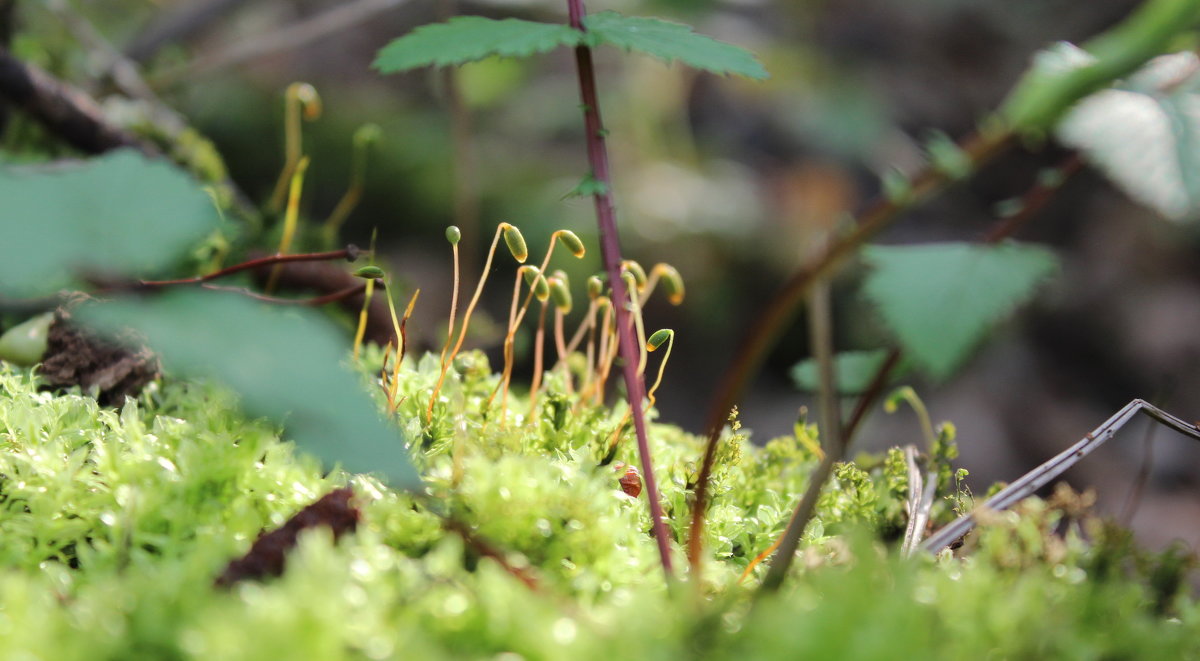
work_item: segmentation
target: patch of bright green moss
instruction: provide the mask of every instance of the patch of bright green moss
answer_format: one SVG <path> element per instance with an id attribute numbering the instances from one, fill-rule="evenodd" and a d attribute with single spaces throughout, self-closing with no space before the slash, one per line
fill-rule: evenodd
<path id="1" fill-rule="evenodd" d="M 428 430 L 421 422 L 437 373 L 437 357 L 426 356 L 403 369 L 397 420 L 415 441 L 411 451 L 437 505 L 540 577 L 541 588 L 534 593 L 490 559 L 479 557 L 412 496 L 389 491 L 371 477 L 322 472 L 315 461 L 297 454 L 275 426 L 241 416 L 234 395 L 211 385 L 171 382 L 156 385 L 118 411 L 100 407 L 89 396 L 39 393 L 31 373 L 0 367 L 0 657 L 19 659 L 274 659 L 597 658 L 1187 658 L 1199 653 L 1200 613 L 1183 588 L 1180 555 L 1154 559 L 1134 551 L 1122 537 L 1078 515 L 1061 536 L 1054 533 L 1070 508 L 1030 500 L 1018 512 L 995 516 L 964 557 L 898 559 L 893 538 L 904 522 L 905 476 L 895 453 L 841 466 L 826 493 L 785 590 L 752 606 L 761 567 L 739 587 L 742 570 L 779 535 L 815 463 L 816 429 L 800 423 L 798 434 L 755 447 L 738 429 L 728 430 L 719 450 L 706 542 L 703 590 L 692 580 L 667 590 L 651 536 L 644 498 L 624 495 L 611 465 L 600 465 L 624 410 L 581 406 L 556 381 L 531 420 L 528 399 L 513 395 L 506 425 L 481 411 L 497 380 L 482 354 L 466 354 L 450 374 Z M 336 486 L 352 484 L 363 508 L 363 524 L 336 544 L 322 529 L 304 534 L 281 578 L 216 590 L 212 580 L 258 536 Z M 679 563 L 702 441 L 670 425 L 650 425 L 653 452 Z M 625 439 L 614 459 L 637 466 L 633 441 Z M 365 363 L 378 368 L 379 352 L 368 351 Z M 949 518 L 949 503 L 940 503 L 938 517 Z"/>

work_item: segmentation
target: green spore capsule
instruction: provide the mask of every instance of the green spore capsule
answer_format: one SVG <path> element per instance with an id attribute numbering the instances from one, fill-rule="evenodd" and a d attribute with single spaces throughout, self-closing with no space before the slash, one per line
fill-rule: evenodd
<path id="1" fill-rule="evenodd" d="M 682 278 L 676 269 L 670 265 L 662 264 L 659 268 L 661 281 L 669 302 L 673 305 L 679 305 L 683 302 L 685 295 L 685 286 Z"/>
<path id="2" fill-rule="evenodd" d="M 528 251 L 527 246 L 522 234 L 518 228 L 508 223 L 502 223 L 504 240 L 513 257 L 520 263 L 524 263 L 528 256 Z"/>
<path id="3" fill-rule="evenodd" d="M 54 319 L 54 312 L 48 312 L 28 320 L 10 329 L 0 337 L 0 360 L 23 366 L 33 365 L 40 361 L 47 348 L 47 341 L 48 331 Z"/>
<path id="4" fill-rule="evenodd" d="M 573 304 L 572 298 L 567 283 L 556 275 L 548 279 L 550 296 L 556 308 L 564 314 L 571 312 Z"/>
<path id="5" fill-rule="evenodd" d="M 366 265 L 354 271 L 353 275 L 357 277 L 370 280 L 379 279 L 385 277 L 385 272 L 380 267 L 373 265 Z"/>
<path id="6" fill-rule="evenodd" d="M 540 301 L 545 301 L 549 299 L 550 295 L 550 289 L 546 279 L 537 267 L 531 266 L 525 266 L 521 269 L 526 282 L 533 292 L 535 297 Z"/>
<path id="7" fill-rule="evenodd" d="M 574 257 L 579 258 L 583 258 L 586 253 L 586 249 L 582 241 L 573 231 L 563 229 L 557 232 L 559 240 L 570 250 Z"/>
<path id="8" fill-rule="evenodd" d="M 448 242 L 452 245 L 457 245 L 461 239 L 461 231 L 457 226 L 451 225 L 446 228 L 445 232 L 445 236 Z"/>
<path id="9" fill-rule="evenodd" d="M 639 263 L 633 260 L 624 260 L 621 265 L 622 271 L 628 273 L 633 276 L 638 291 L 643 290 L 647 283 L 647 276 L 645 271 Z"/>
<path id="10" fill-rule="evenodd" d="M 646 342 L 646 347 L 647 351 L 653 352 L 665 343 L 674 335 L 674 331 L 671 329 L 660 329 L 651 335 Z"/>
<path id="11" fill-rule="evenodd" d="M 595 299 L 599 297 L 603 294 L 604 286 L 604 281 L 598 276 L 594 275 L 587 278 L 587 292 L 590 299 Z"/>

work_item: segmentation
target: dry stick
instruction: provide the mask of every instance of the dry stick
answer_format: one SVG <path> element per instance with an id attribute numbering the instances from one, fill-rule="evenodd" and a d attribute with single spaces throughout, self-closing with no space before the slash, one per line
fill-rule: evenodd
<path id="1" fill-rule="evenodd" d="M 0 98 L 26 112 L 52 133 L 79 150 L 93 155 L 122 147 L 130 147 L 148 155 L 156 155 L 160 152 L 155 146 L 112 124 L 104 115 L 97 102 L 84 92 L 60 81 L 38 67 L 24 63 L 11 56 L 6 49 L 0 48 Z"/>
<path id="2" fill-rule="evenodd" d="M 758 365 L 792 318 L 796 307 L 816 281 L 837 272 L 873 236 L 887 226 L 902 212 L 920 203 L 949 183 L 952 177 L 928 165 L 912 179 L 910 193 L 902 200 L 879 199 L 860 215 L 856 227 L 846 237 L 832 243 L 810 264 L 793 275 L 776 294 L 744 340 L 721 381 L 721 385 L 710 408 L 707 425 L 708 437 L 695 492 L 688 542 L 688 558 L 694 575 L 699 575 L 701 564 L 701 543 L 707 499 L 707 491 L 719 436 L 726 416 Z M 973 135 L 963 141 L 963 149 L 975 169 L 1005 149 L 1012 140 L 1011 133 L 982 133 Z"/>
<path id="3" fill-rule="evenodd" d="M 89 154 L 97 154 L 124 147 L 130 147 L 150 156 L 161 155 L 155 144 L 132 134 L 110 122 L 94 99 L 86 93 L 58 80 L 37 67 L 20 62 L 0 46 L 0 101 L 6 101 L 24 110 L 51 132 L 72 146 Z M 125 60 L 88 24 L 91 35 L 95 37 L 97 48 L 112 56 L 113 78 L 124 91 L 146 103 L 150 110 L 148 120 L 159 133 L 178 143 L 178 137 L 189 128 L 181 116 L 163 103 L 149 91 L 133 63 Z M 229 194 L 231 207 L 241 218 L 254 218 L 257 212 L 247 196 L 227 176 L 220 184 Z M 171 149 L 170 157 L 176 162 L 189 168 L 195 166 L 189 148 Z"/>
<path id="4" fill-rule="evenodd" d="M 584 113 L 587 149 L 593 177 L 603 184 L 593 195 L 599 230 L 602 257 L 613 292 L 613 301 L 625 301 L 628 297 L 620 271 L 621 256 L 619 238 L 611 192 L 612 182 L 600 113 L 591 50 L 586 44 L 575 47 L 575 56 Z M 668 533 L 665 523 L 645 423 L 640 404 L 645 396 L 645 385 L 637 371 L 638 348 L 629 324 L 629 313 L 622 304 L 614 306 L 619 347 L 623 362 L 623 372 L 637 439 L 642 474 L 646 489 L 653 529 L 665 575 L 670 581 L 673 577 Z M 581 31 L 585 30 L 582 23 L 585 13 L 583 0 L 568 0 L 570 26 Z"/>
<path id="5" fill-rule="evenodd" d="M 1140 413 L 1144 413 L 1155 421 L 1193 439 L 1200 440 L 1200 428 L 1195 424 L 1186 422 L 1140 399 L 1135 399 L 1076 443 L 1015 481 L 983 504 L 982 508 L 995 511 L 1003 510 L 1032 494 L 1050 482 L 1111 438 L 1126 424 Z M 972 513 L 963 516 L 939 530 L 920 546 L 924 550 L 937 553 L 969 532 L 977 523 L 976 514 Z"/>

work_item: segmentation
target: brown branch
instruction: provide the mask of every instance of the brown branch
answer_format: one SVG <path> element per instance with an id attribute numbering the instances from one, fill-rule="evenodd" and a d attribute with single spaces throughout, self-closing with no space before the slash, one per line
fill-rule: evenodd
<path id="1" fill-rule="evenodd" d="M 133 148 L 147 155 L 158 155 L 159 149 L 109 122 L 94 99 L 80 90 L 58 80 L 38 67 L 24 63 L 12 56 L 6 49 L 0 48 L 0 98 L 23 110 L 54 134 L 75 148 L 90 154 L 96 154 L 123 147 Z"/>

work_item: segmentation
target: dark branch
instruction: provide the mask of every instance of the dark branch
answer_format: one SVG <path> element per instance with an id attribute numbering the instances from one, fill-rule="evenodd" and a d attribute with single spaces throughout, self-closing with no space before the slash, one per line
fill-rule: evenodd
<path id="1" fill-rule="evenodd" d="M 6 49 L 0 48 L 0 99 L 23 110 L 53 133 L 75 148 L 90 154 L 96 154 L 123 147 L 130 147 L 149 155 L 158 154 L 157 148 L 112 124 L 107 120 L 96 102 L 85 93 L 56 79 L 39 68 L 22 62 L 11 55 Z"/>

